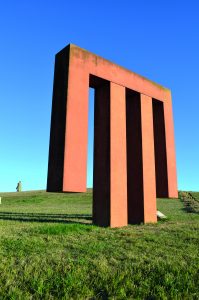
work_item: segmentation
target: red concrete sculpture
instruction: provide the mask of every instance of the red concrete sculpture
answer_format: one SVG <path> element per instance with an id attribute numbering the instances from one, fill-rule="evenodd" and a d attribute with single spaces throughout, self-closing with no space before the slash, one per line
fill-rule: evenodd
<path id="1" fill-rule="evenodd" d="M 88 97 L 89 86 L 95 89 L 94 136 L 94 167 L 93 190 L 93 222 L 98 225 L 115 227 L 124 226 L 128 224 L 144 222 L 156 222 L 156 197 L 163 197 L 178 198 L 177 185 L 173 122 L 171 95 L 169 90 L 147 79 L 76 46 L 70 44 L 56 55 L 51 123 L 47 191 L 56 192 L 86 192 L 88 121 Z"/>

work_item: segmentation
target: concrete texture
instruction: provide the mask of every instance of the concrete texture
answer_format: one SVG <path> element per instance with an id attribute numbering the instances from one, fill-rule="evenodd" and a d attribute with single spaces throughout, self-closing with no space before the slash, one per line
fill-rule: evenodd
<path id="1" fill-rule="evenodd" d="M 93 221 L 96 225 L 118 227 L 141 222 L 157 222 L 156 207 L 156 197 L 169 197 L 178 198 L 174 138 L 171 94 L 169 90 L 143 77 L 76 46 L 70 44 L 56 55 L 51 123 L 47 191 L 74 192 L 86 192 L 88 125 L 88 98 L 89 86 L 95 88 L 94 139 L 94 166 L 93 189 Z"/>

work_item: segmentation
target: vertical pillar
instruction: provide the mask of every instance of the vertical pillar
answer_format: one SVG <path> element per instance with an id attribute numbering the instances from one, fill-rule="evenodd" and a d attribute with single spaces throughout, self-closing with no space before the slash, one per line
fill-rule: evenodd
<path id="1" fill-rule="evenodd" d="M 127 226 L 127 174 L 126 151 L 126 110 L 125 91 L 125 87 L 116 84 L 111 82 L 110 85 L 110 149 L 110 153 L 111 157 L 110 162 L 110 176 L 111 180 L 110 189 L 110 217 L 111 215 L 110 223 L 111 227 Z"/>
<path id="2" fill-rule="evenodd" d="M 83 68 L 79 68 L 71 62 L 69 67 L 68 90 L 67 98 L 66 119 L 65 142 L 64 160 L 63 191 L 86 192 L 87 166 L 87 153 L 88 131 L 88 106 L 89 84 L 89 76 Z"/>
<path id="3" fill-rule="evenodd" d="M 178 198 L 177 182 L 176 161 L 175 153 L 174 132 L 173 117 L 171 96 L 170 92 L 168 92 L 167 101 L 164 102 L 164 109 L 165 129 L 166 148 L 167 160 L 167 164 L 168 184 L 168 197 L 171 198 Z"/>
<path id="4" fill-rule="evenodd" d="M 156 196 L 161 198 L 162 197 L 167 198 L 168 196 L 168 184 L 167 167 L 166 146 L 165 134 L 165 130 L 164 111 L 163 102 L 153 99 L 153 120 L 154 138 L 155 162 L 156 184 Z"/>
<path id="5" fill-rule="evenodd" d="M 93 222 L 98 225 L 116 227 L 127 225 L 127 192 L 126 157 L 126 123 L 125 100 L 125 88 L 113 83 L 107 83 L 96 88 L 95 93 L 95 109 L 94 132 L 94 168 L 93 191 Z"/>
<path id="6" fill-rule="evenodd" d="M 137 93 L 127 89 L 126 92 L 126 113 L 127 117 L 126 121 L 127 131 L 127 167 L 128 207 L 128 221 L 132 224 L 144 222 L 157 222 L 156 211 L 156 195 L 155 172 L 153 129 L 153 123 L 152 100 L 151 98 L 145 95 Z"/>
<path id="7" fill-rule="evenodd" d="M 53 89 L 52 109 L 51 118 L 50 142 L 49 151 L 48 174 L 47 183 L 47 191 L 54 192 L 63 191 L 63 174 L 64 158 L 65 140 L 66 118 L 67 97 L 68 83 L 69 61 L 69 48 L 68 46 L 56 55 L 55 60 L 54 82 Z"/>
<path id="8" fill-rule="evenodd" d="M 88 118 L 88 100 L 89 76 L 82 67 L 76 66 L 74 62 L 71 62 L 70 55 L 70 47 L 68 46 L 61 51 L 56 55 L 54 81 L 51 126 L 48 172 L 47 191 L 59 191 L 86 192 L 86 186 L 87 152 Z"/>
<path id="9" fill-rule="evenodd" d="M 128 223 L 133 224 L 139 223 L 144 221 L 143 193 L 143 175 L 142 152 L 142 146 L 141 123 L 141 113 L 140 94 L 126 88 L 126 125 L 127 147 L 127 187 L 128 209 Z"/>
<path id="10" fill-rule="evenodd" d="M 143 171 L 143 198 L 144 206 L 143 204 L 144 210 L 144 223 L 151 222 L 157 222 L 156 203 L 156 194 L 155 171 L 154 147 L 153 123 L 152 98 L 141 93 L 141 117 L 142 139 L 142 149 Z"/>
<path id="11" fill-rule="evenodd" d="M 94 111 L 94 162 L 93 185 L 93 223 L 100 226 L 110 226 L 110 82 L 105 82 L 104 84 L 100 84 L 99 86 L 95 88 Z"/>

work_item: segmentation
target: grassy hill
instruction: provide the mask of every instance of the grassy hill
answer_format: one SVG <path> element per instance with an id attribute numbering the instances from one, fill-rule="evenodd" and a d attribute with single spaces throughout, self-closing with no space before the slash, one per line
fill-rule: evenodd
<path id="1" fill-rule="evenodd" d="M 0 193 L 2 200 L 0 207 L 0 299 L 169 299 L 199 299 L 199 215 L 195 212 L 188 210 L 186 201 L 173 199 L 157 199 L 157 205 L 159 210 L 168 216 L 167 220 L 156 224 L 136 225 L 116 229 L 102 228 L 92 225 L 92 196 L 91 191 L 84 194 L 71 193 L 65 194 L 47 193 L 42 191 L 34 192 L 10 193 Z M 199 193 L 193 193 L 194 200 L 199 201 Z"/>

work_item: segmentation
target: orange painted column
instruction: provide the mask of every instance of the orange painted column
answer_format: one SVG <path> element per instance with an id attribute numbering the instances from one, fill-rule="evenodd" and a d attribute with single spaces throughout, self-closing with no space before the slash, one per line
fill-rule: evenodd
<path id="1" fill-rule="evenodd" d="M 156 207 L 156 193 L 155 170 L 154 146 L 153 123 L 153 115 L 152 102 L 152 98 L 141 93 L 141 120 L 142 142 L 142 149 L 143 171 L 143 196 L 144 218 L 144 223 L 151 222 L 157 222 Z"/>
<path id="2" fill-rule="evenodd" d="M 87 73 L 86 74 L 82 68 L 77 70 L 73 64 L 70 64 L 69 68 L 68 91 L 67 97 L 66 120 L 65 143 L 64 160 L 63 183 L 63 191 L 86 192 L 87 160 L 88 127 L 88 106 L 89 84 L 89 77 Z"/>
<path id="3" fill-rule="evenodd" d="M 67 47 L 55 55 L 55 63 L 54 79 L 53 92 L 52 106 L 51 121 L 50 139 L 49 152 L 48 173 L 47 186 L 47 192 L 63 192 L 63 176 L 64 160 L 65 138 L 66 119 L 67 99 L 68 76 L 69 68 L 69 47 Z"/>
<path id="4" fill-rule="evenodd" d="M 128 222 L 127 221 L 127 180 L 126 141 L 126 108 L 125 91 L 125 87 L 116 84 L 111 82 L 110 85 L 110 226 L 115 227 L 126 226 Z"/>
<path id="5" fill-rule="evenodd" d="M 93 223 L 100 226 L 110 226 L 110 82 L 106 82 L 95 88 L 94 113 L 94 161 L 93 184 Z"/>
<path id="6" fill-rule="evenodd" d="M 70 57 L 70 48 L 69 46 L 60 51 L 56 56 L 53 95 L 50 142 L 48 172 L 47 191 L 55 192 L 59 191 L 64 192 L 86 192 L 87 160 L 88 122 L 88 106 L 89 84 L 89 75 L 83 68 L 77 67 Z"/>
<path id="7" fill-rule="evenodd" d="M 166 149 L 167 161 L 167 165 L 168 185 L 168 197 L 171 198 L 178 198 L 177 180 L 176 161 L 175 151 L 174 132 L 174 125 L 173 120 L 172 105 L 171 96 L 170 92 L 167 92 L 167 101 L 164 102 L 164 109 L 165 129 Z"/>
<path id="8" fill-rule="evenodd" d="M 155 156 L 155 160 L 156 182 L 156 197 L 159 198 L 167 198 L 168 196 L 168 179 L 167 168 L 166 147 L 165 131 L 164 112 L 164 108 L 163 103 L 164 102 L 153 99 L 153 114 L 154 136 Z"/>
<path id="9" fill-rule="evenodd" d="M 111 82 L 106 82 L 95 89 L 95 109 L 94 132 L 94 166 L 93 189 L 93 220 L 94 224 L 102 226 L 118 227 L 127 225 L 127 175 L 126 152 L 126 113 L 125 88 Z"/>

